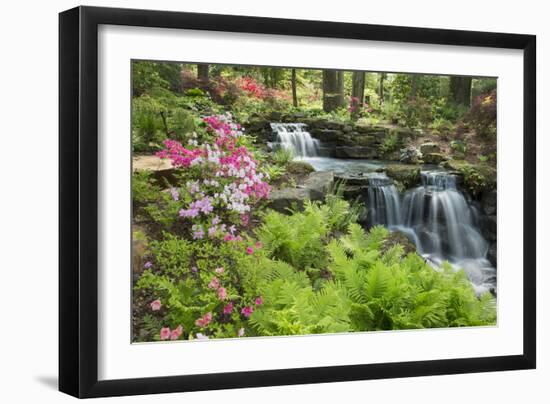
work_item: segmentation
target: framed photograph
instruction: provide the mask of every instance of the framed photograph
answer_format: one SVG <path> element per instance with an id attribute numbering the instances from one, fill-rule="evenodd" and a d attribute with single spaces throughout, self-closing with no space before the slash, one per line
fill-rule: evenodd
<path id="1" fill-rule="evenodd" d="M 535 251 L 535 98 L 536 39 L 530 35 L 478 32 L 142 10 L 79 7 L 60 13 L 60 259 L 59 390 L 79 398 L 478 372 L 535 368 Z"/>

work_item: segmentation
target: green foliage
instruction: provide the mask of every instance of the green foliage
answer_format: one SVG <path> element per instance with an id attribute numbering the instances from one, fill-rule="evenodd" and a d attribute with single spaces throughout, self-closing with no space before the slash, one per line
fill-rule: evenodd
<path id="1" fill-rule="evenodd" d="M 403 258 L 403 247 L 396 245 L 382 255 L 380 247 L 388 233 L 383 227 L 374 227 L 368 235 L 357 225 L 351 225 L 347 236 L 330 241 L 326 248 L 330 258 L 328 269 L 332 274 L 332 279 L 325 281 L 317 292 L 303 278 L 295 279 L 289 273 L 283 277 L 259 283 L 260 292 L 264 298 L 264 305 L 254 312 L 251 318 L 251 324 L 260 335 L 278 335 L 354 331 L 385 330 L 414 328 L 451 327 L 468 325 L 493 325 L 496 319 L 495 300 L 488 292 L 477 298 L 463 271 L 454 272 L 448 264 L 439 272 L 435 271 L 416 254 L 411 254 Z"/>
<path id="2" fill-rule="evenodd" d="M 456 129 L 456 126 L 450 121 L 444 118 L 438 118 L 440 117 L 434 119 L 432 123 L 429 126 L 430 130 L 435 134 L 439 136 L 443 139 L 448 139 L 452 136 Z"/>
<path id="3" fill-rule="evenodd" d="M 306 204 L 305 212 L 296 212 L 289 216 L 270 210 L 263 218 L 264 224 L 256 230 L 255 234 L 262 243 L 266 252 L 269 257 L 286 262 L 299 270 L 304 270 L 310 268 L 322 268 L 326 263 L 326 256 L 323 246 L 323 240 L 328 236 L 329 230 L 326 216 L 329 212 L 320 209 L 311 202 Z"/>
<path id="4" fill-rule="evenodd" d="M 150 312 L 144 321 L 158 333 L 160 324 L 174 329 L 179 325 L 183 326 L 184 334 L 187 338 L 206 332 L 215 337 L 236 337 L 238 329 L 243 326 L 244 322 L 236 308 L 230 313 L 224 314 L 223 309 L 230 300 L 236 306 L 248 304 L 256 296 L 248 294 L 243 287 L 257 285 L 252 275 L 258 271 L 254 258 L 246 255 L 244 249 L 230 243 L 218 244 L 209 241 L 193 242 L 165 233 L 163 240 L 150 242 L 150 254 L 152 258 L 152 268 L 144 271 L 135 287 L 136 291 L 147 291 L 152 297 L 161 301 L 164 309 L 160 313 Z M 227 299 L 220 299 L 216 290 L 208 286 L 214 277 L 227 290 Z M 196 320 L 207 313 L 212 313 L 213 320 L 208 324 L 203 326 L 196 324 Z M 220 274 L 214 270 L 224 267 L 224 272 Z"/>
<path id="5" fill-rule="evenodd" d="M 383 142 L 380 147 L 381 151 L 386 155 L 398 150 L 400 149 L 401 143 L 398 133 L 394 131 L 390 131 L 388 135 L 384 138 Z"/>
<path id="6" fill-rule="evenodd" d="M 274 162 L 274 163 L 280 166 L 285 166 L 294 158 L 293 151 L 289 149 L 282 148 L 278 148 L 273 154 L 272 158 Z"/>
<path id="7" fill-rule="evenodd" d="M 465 141 L 459 140 L 455 140 L 451 141 L 450 146 L 454 153 L 456 157 L 460 159 L 464 158 L 466 152 L 468 148 L 467 144 Z"/>
<path id="8" fill-rule="evenodd" d="M 414 97 L 407 100 L 402 106 L 402 111 L 404 123 L 407 127 L 412 128 L 425 127 L 433 120 L 432 108 L 429 102 L 426 98 L 418 97 Z"/>
<path id="9" fill-rule="evenodd" d="M 172 117 L 171 118 L 169 127 L 173 134 L 172 138 L 182 141 L 191 133 L 195 130 L 195 120 L 193 116 L 190 112 L 183 109 L 176 109 Z"/>
<path id="10" fill-rule="evenodd" d="M 160 190 L 160 188 L 152 178 L 152 171 L 140 171 L 142 170 L 133 172 L 132 177 L 132 196 L 134 203 L 144 204 L 152 202 L 157 200 Z"/>
<path id="11" fill-rule="evenodd" d="M 158 146 L 165 137 L 163 121 L 161 114 L 164 110 L 163 106 L 155 99 L 147 95 L 132 99 L 132 146 L 134 151 L 144 151 L 151 147 Z"/>

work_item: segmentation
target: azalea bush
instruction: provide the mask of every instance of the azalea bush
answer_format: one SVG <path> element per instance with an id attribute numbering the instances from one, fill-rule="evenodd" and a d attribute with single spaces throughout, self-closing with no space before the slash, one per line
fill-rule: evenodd
<path id="1" fill-rule="evenodd" d="M 183 185 L 169 189 L 171 198 L 181 204 L 178 214 L 181 225 L 190 229 L 191 239 L 218 238 L 230 241 L 237 237 L 240 230 L 247 227 L 254 207 L 258 202 L 268 197 L 270 188 L 265 174 L 259 171 L 257 162 L 248 148 L 240 125 L 233 122 L 230 114 L 205 117 L 207 139 L 202 143 L 193 136 L 185 147 L 180 142 L 168 139 L 164 142 L 165 148 L 156 154 L 159 158 L 170 159 L 173 166 L 182 170 L 181 177 Z"/>
<path id="2" fill-rule="evenodd" d="M 189 339 L 215 337 L 236 337 L 245 335 L 247 320 L 256 308 L 262 304 L 262 297 L 255 294 L 254 280 L 249 278 L 257 264 L 262 245 L 257 243 L 249 245 L 243 240 L 226 243 L 215 240 L 192 241 L 166 233 L 161 241 L 155 241 L 150 244 L 149 259 L 145 264 L 145 269 L 135 287 L 136 291 L 146 291 L 150 299 L 145 308 L 145 315 L 141 324 L 145 331 L 140 338 L 144 340 Z"/>

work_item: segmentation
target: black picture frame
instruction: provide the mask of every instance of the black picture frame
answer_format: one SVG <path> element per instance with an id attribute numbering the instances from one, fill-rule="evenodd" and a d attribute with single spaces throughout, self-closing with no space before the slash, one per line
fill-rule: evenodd
<path id="1" fill-rule="evenodd" d="M 86 7 L 77 7 L 59 14 L 59 178 L 59 390 L 80 398 L 283 385 L 495 371 L 536 368 L 536 94 L 536 36 L 527 35 L 389 26 L 176 12 Z M 523 209 L 523 351 L 521 355 L 324 367 L 304 368 L 98 381 L 98 90 L 98 28 L 99 24 L 234 32 L 413 43 L 518 49 L 523 51 L 524 66 L 523 113 L 524 170 Z"/>

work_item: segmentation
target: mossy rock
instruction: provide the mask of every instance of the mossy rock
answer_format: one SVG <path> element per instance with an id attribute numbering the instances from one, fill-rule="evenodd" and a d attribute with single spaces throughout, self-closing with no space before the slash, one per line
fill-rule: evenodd
<path id="1" fill-rule="evenodd" d="M 290 161 L 286 166 L 286 170 L 288 174 L 299 176 L 307 175 L 315 170 L 312 165 L 306 162 L 300 161 Z"/>
<path id="2" fill-rule="evenodd" d="M 417 185 L 420 179 L 420 167 L 416 165 L 408 164 L 391 164 L 385 167 L 385 171 L 388 177 L 392 178 L 393 180 L 402 184 L 403 188 L 407 189 Z"/>
<path id="3" fill-rule="evenodd" d="M 428 164 L 439 164 L 444 161 L 448 159 L 447 158 L 444 154 L 440 153 L 423 153 L 423 161 Z"/>
<path id="4" fill-rule="evenodd" d="M 404 255 L 407 255 L 411 253 L 416 253 L 416 247 L 414 243 L 402 232 L 398 230 L 393 230 L 387 237 L 384 241 L 381 251 L 384 253 L 396 245 L 401 245 L 403 248 Z"/>
<path id="5" fill-rule="evenodd" d="M 489 192 L 496 189 L 496 177 L 497 175 L 496 168 L 487 164 L 471 164 L 464 160 L 449 160 L 441 164 L 444 168 L 449 168 L 460 173 L 463 179 L 463 186 L 473 197 L 479 199 L 484 192 Z"/>

